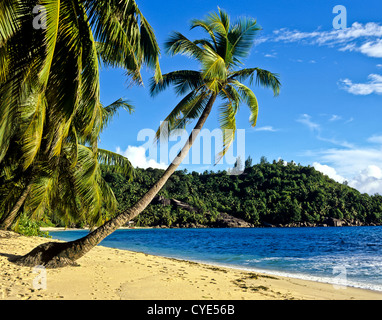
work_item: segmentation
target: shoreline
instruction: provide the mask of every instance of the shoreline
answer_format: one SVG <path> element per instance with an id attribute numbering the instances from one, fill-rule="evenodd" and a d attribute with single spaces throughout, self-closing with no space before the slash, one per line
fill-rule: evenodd
<path id="1" fill-rule="evenodd" d="M 150 253 L 146 253 L 142 251 L 137 251 L 125 249 L 117 249 L 130 252 L 147 254 L 159 257 L 194 263 L 198 263 L 208 265 L 215 267 L 220 267 L 233 269 L 241 271 L 260 273 L 266 275 L 283 277 L 302 280 L 305 281 L 310 281 L 322 283 L 334 286 L 335 287 L 346 287 L 377 292 L 382 294 L 382 286 L 377 286 L 355 281 L 348 281 L 343 279 L 337 278 L 333 275 L 332 277 L 328 276 L 318 276 L 300 273 L 292 273 L 284 271 L 272 270 L 257 268 L 246 267 L 237 265 L 232 265 L 202 260 L 190 260 L 186 258 L 173 257 L 164 255 Z M 90 230 L 87 228 L 70 228 L 50 227 L 48 228 L 39 228 L 43 231 L 77 231 Z M 137 227 L 133 228 L 129 227 L 120 227 L 119 230 L 134 229 L 158 229 L 151 227 Z M 113 247 L 101 246 L 107 248 L 114 249 Z M 161 228 L 165 230 L 169 228 Z"/>
<path id="2" fill-rule="evenodd" d="M 75 228 L 57 227 L 40 227 L 40 231 L 44 231 L 42 232 L 49 231 L 74 231 L 87 230 L 91 230 L 88 228 Z M 117 229 L 119 230 L 132 229 L 153 229 L 153 227 L 121 227 Z"/>
<path id="3" fill-rule="evenodd" d="M 59 269 L 50 269 L 44 270 L 46 278 L 46 288 L 35 288 L 35 282 L 38 272 L 32 268 L 18 266 L 12 263 L 8 259 L 16 255 L 23 255 L 42 243 L 59 240 L 35 237 L 25 237 L 11 233 L 10 237 L 0 237 L 0 299 L 38 299 L 45 300 L 68 299 L 87 300 L 98 299 L 115 300 L 120 299 L 132 300 L 136 299 L 145 300 L 286 300 L 300 299 L 317 300 L 347 300 L 351 299 L 360 300 L 382 300 L 381 292 L 350 287 L 334 286 L 330 284 L 281 276 L 276 276 L 263 273 L 227 267 L 157 256 L 136 252 L 99 246 L 95 247 L 83 257 L 78 260 L 80 267 L 67 267 Z"/>
<path id="4" fill-rule="evenodd" d="M 202 264 L 209 265 L 213 267 L 219 267 L 237 270 L 252 273 L 256 273 L 264 275 L 294 279 L 296 279 L 304 281 L 308 281 L 326 284 L 333 286 L 333 287 L 350 288 L 365 290 L 381 294 L 381 300 L 382 298 L 382 287 L 379 289 L 375 289 L 361 283 L 353 282 L 339 279 L 336 284 L 336 282 L 331 280 L 335 277 L 321 277 L 312 275 L 295 273 L 290 273 L 282 271 L 272 270 L 253 268 L 249 268 L 224 264 L 215 263 L 197 260 L 190 260 L 160 256 L 161 257 L 183 261 L 188 261 L 192 263 L 197 263 Z M 143 252 L 136 252 L 139 253 L 145 253 Z"/>
<path id="5" fill-rule="evenodd" d="M 117 229 L 195 229 L 193 228 L 199 229 L 210 228 L 217 229 L 221 229 L 228 228 L 226 229 L 239 228 L 244 228 L 242 229 L 251 228 L 267 228 L 282 228 L 286 229 L 291 228 L 325 228 L 362 227 L 382 227 L 382 224 L 371 223 L 369 224 L 365 223 L 359 224 L 340 224 L 336 225 L 322 224 L 316 224 L 300 223 L 281 225 L 275 225 L 267 223 L 263 223 L 262 225 L 246 227 L 218 227 L 205 225 L 183 226 L 169 226 L 163 225 L 145 226 L 120 227 Z M 61 227 L 40 227 L 40 231 L 49 231 L 84 230 L 89 230 L 89 228 L 83 228 Z"/>

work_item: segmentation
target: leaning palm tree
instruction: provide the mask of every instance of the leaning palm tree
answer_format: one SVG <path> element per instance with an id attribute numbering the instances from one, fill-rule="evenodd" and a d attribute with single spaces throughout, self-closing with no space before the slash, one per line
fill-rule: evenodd
<path id="1" fill-rule="evenodd" d="M 195 120 L 196 124 L 185 145 L 161 177 L 134 206 L 122 212 L 83 238 L 68 243 L 46 243 L 36 248 L 26 255 L 18 259 L 19 263 L 30 265 L 43 264 L 49 267 L 62 266 L 73 263 L 115 230 L 137 216 L 145 209 L 177 168 L 190 149 L 198 133 L 205 123 L 216 100 L 221 98 L 222 102 L 220 109 L 220 127 L 229 133 L 223 133 L 223 149 L 219 156 L 224 154 L 234 139 L 235 126 L 235 116 L 241 103 L 248 105 L 251 113 L 250 121 L 252 126 L 256 125 L 258 110 L 258 104 L 255 94 L 241 82 L 248 78 L 251 85 L 254 81 L 262 86 L 271 88 L 276 96 L 279 92 L 280 83 L 277 75 L 259 68 L 241 69 L 242 59 L 248 56 L 259 28 L 255 20 L 250 18 L 241 19 L 231 25 L 229 16 L 223 11 L 219 9 L 218 13 L 211 13 L 203 20 L 194 20 L 191 24 L 191 28 L 199 27 L 206 31 L 208 38 L 194 41 L 188 39 L 180 33 L 174 33 L 166 45 L 169 54 L 184 54 L 194 59 L 200 63 L 201 69 L 197 71 L 186 70 L 173 72 L 163 75 L 163 80 L 158 82 L 152 81 L 151 92 L 155 94 L 165 89 L 170 85 L 175 85 L 176 92 L 185 96 L 171 112 L 162 126 L 158 129 L 157 136 L 176 129 L 185 127 L 188 123 Z"/>
<path id="2" fill-rule="evenodd" d="M 101 65 L 123 68 L 134 82 L 141 82 L 140 68 L 145 64 L 155 70 L 155 76 L 158 81 L 161 77 L 159 62 L 159 49 L 152 29 L 142 14 L 134 0 L 1 0 L 0 5 L 0 196 L 0 228 L 8 229 L 23 207 L 35 209 L 41 212 L 47 203 L 53 186 L 58 184 L 60 174 L 57 170 L 65 165 L 68 169 L 79 168 L 79 144 L 91 148 L 93 157 L 105 160 L 115 159 L 119 156 L 98 149 L 97 143 L 106 115 L 100 101 L 99 72 Z M 44 28 L 34 23 L 37 17 L 35 9 L 39 10 L 45 21 Z"/>

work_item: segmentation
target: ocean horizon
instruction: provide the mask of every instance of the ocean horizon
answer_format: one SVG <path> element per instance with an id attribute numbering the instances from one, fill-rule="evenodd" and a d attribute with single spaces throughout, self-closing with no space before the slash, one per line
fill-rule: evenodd
<path id="1" fill-rule="evenodd" d="M 117 230 L 102 241 L 100 245 L 108 247 L 185 260 L 275 275 L 334 284 L 339 290 L 347 286 L 378 291 L 382 291 L 382 226 L 363 226 L 361 227 L 293 228 L 219 228 L 121 229 Z M 48 231 L 52 238 L 67 241 L 75 240 L 86 235 L 89 230 L 67 230 L 65 231 Z"/>

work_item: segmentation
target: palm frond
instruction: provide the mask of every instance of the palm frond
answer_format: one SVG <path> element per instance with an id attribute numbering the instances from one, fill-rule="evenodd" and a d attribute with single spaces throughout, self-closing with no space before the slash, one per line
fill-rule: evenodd
<path id="1" fill-rule="evenodd" d="M 185 96 L 176 106 L 165 119 L 161 124 L 156 133 L 156 141 L 161 137 L 166 139 L 174 130 L 179 129 L 184 129 L 186 125 L 190 120 L 194 120 L 203 110 L 206 105 L 209 93 L 197 88 Z"/>
<path id="2" fill-rule="evenodd" d="M 8 38 L 11 37 L 18 28 L 18 23 L 17 16 L 18 6 L 20 5 L 19 1 L 13 0 L 3 0 L 0 4 L 0 48 Z"/>
<path id="3" fill-rule="evenodd" d="M 55 202 L 54 214 L 58 216 L 60 220 L 68 224 L 81 221 L 87 224 L 91 227 L 103 223 L 102 214 L 105 209 L 109 214 L 114 214 L 117 208 L 117 202 L 111 189 L 103 179 L 101 169 L 98 160 L 99 157 L 95 156 L 90 148 L 82 145 L 78 145 L 78 160 L 75 167 L 68 168 L 67 161 L 63 157 L 57 168 L 59 182 L 52 193 L 52 198 L 51 202 Z"/>
<path id="4" fill-rule="evenodd" d="M 218 7 L 218 12 L 213 12 L 209 13 L 205 19 L 206 22 L 210 27 L 213 31 L 215 35 L 224 36 L 228 34 L 230 26 L 230 18 L 228 14 L 225 11 Z"/>
<path id="5" fill-rule="evenodd" d="M 156 40 L 154 32 L 152 28 L 140 11 L 138 10 L 138 14 L 141 21 L 141 25 L 140 44 L 143 51 L 143 59 L 146 64 L 150 67 L 155 70 L 154 78 L 158 83 L 162 78 L 162 74 L 161 69 L 159 63 L 159 59 L 160 51 L 159 46 Z"/>
<path id="6" fill-rule="evenodd" d="M 169 123 L 168 130 L 169 135 L 179 129 L 185 129 L 188 124 L 195 120 L 199 118 L 206 106 L 210 95 L 206 92 L 202 92 L 194 97 L 193 99 L 183 106 L 183 109 L 179 117 L 175 119 L 175 121 Z"/>
<path id="7" fill-rule="evenodd" d="M 41 70 L 46 52 L 44 45 L 38 45 L 39 41 L 43 38 L 42 32 L 37 33 L 31 26 L 30 14 L 33 9 L 25 3 L 18 1 L 16 6 L 18 11 L 13 13 L 17 15 L 17 30 L 9 34 L 5 42 L 0 42 L 1 51 L 0 65 L 0 149 L 0 162 L 3 160 L 8 150 L 9 144 L 19 128 L 17 127 L 18 119 L 17 115 L 21 105 L 27 100 L 34 90 L 39 84 L 39 74 Z M 0 5 L 5 6 L 13 2 L 8 0 Z M 1 21 L 5 24 L 12 23 L 8 21 Z M 2 14 L 8 14 L 6 9 Z M 12 17 L 6 17 L 12 19 Z"/>
<path id="8" fill-rule="evenodd" d="M 123 67 L 126 71 L 127 75 L 131 76 L 132 80 L 141 83 L 142 81 L 140 70 L 143 63 L 155 70 L 155 80 L 160 82 L 161 74 L 159 63 L 159 58 L 160 50 L 155 37 L 153 30 L 139 9 L 135 1 L 131 0 L 85 0 L 84 4 L 89 14 L 90 23 L 94 31 L 95 37 L 98 43 L 97 48 L 100 57 L 105 64 L 115 67 Z"/>
<path id="9" fill-rule="evenodd" d="M 46 10 L 46 23 L 45 38 L 46 56 L 43 67 L 40 74 L 41 83 L 46 86 L 47 85 L 53 60 L 59 32 L 60 16 L 60 10 L 61 0 L 45 0 L 43 4 Z"/>
<path id="10" fill-rule="evenodd" d="M 215 52 L 225 60 L 227 56 L 229 45 L 228 35 L 230 27 L 230 18 L 228 14 L 223 10 L 218 7 L 218 12 L 212 12 L 208 14 L 204 21 L 210 28 L 213 32 L 215 36 L 216 42 L 216 47 Z"/>
<path id="11" fill-rule="evenodd" d="M 8 71 L 8 56 L 7 40 L 9 40 L 17 30 L 20 26 L 17 17 L 19 9 L 20 2 L 15 0 L 3 0 L 0 4 L 0 84 L 5 81 Z"/>
<path id="12" fill-rule="evenodd" d="M 281 84 L 279 79 L 279 75 L 274 73 L 269 72 L 269 71 L 258 68 L 257 69 L 256 84 L 262 86 L 266 88 L 270 88 L 273 90 L 274 96 L 278 96 L 280 91 Z"/>
<path id="13" fill-rule="evenodd" d="M 136 17 L 137 9 L 135 1 L 121 1 L 118 5 L 116 1 L 85 0 L 84 4 L 88 13 L 90 23 L 94 32 L 95 38 L 98 43 L 98 52 L 104 64 L 114 67 L 121 67 L 127 70 L 128 75 L 135 81 L 141 82 L 140 66 L 141 66 L 140 56 L 141 50 L 139 42 L 139 28 Z"/>
<path id="14" fill-rule="evenodd" d="M 24 204 L 25 210 L 31 217 L 37 218 L 41 216 L 44 212 L 46 208 L 50 206 L 51 202 L 52 196 L 55 190 L 54 186 L 57 185 L 58 180 L 58 172 L 52 169 L 45 165 L 41 165 L 34 173 L 31 183 L 31 189 L 27 198 Z"/>
<path id="15" fill-rule="evenodd" d="M 125 157 L 117 153 L 102 149 L 97 149 L 97 156 L 99 164 L 104 164 L 107 171 L 119 173 L 126 177 L 126 178 L 131 179 L 134 177 L 134 168 L 129 160 Z"/>
<path id="16" fill-rule="evenodd" d="M 233 58 L 244 58 L 248 56 L 251 48 L 253 47 L 255 37 L 257 33 L 261 28 L 257 24 L 257 20 L 250 18 L 242 18 L 237 21 L 230 29 L 227 36 L 229 41 L 230 45 L 229 53 L 227 55 L 227 59 L 230 59 L 232 64 L 236 65 L 239 61 L 238 59 L 234 60 Z"/>
<path id="17" fill-rule="evenodd" d="M 258 110 L 259 108 L 257 99 L 255 95 L 252 90 L 243 84 L 237 81 L 233 81 L 232 84 L 236 86 L 241 96 L 242 100 L 243 101 L 247 104 L 251 112 L 249 120 L 251 124 L 252 127 L 255 127 L 257 122 L 258 114 Z"/>
<path id="18" fill-rule="evenodd" d="M 168 41 L 166 41 L 165 46 L 166 52 L 171 55 L 181 54 L 196 60 L 200 60 L 204 54 L 202 49 L 198 45 L 191 41 L 179 32 L 173 32 L 170 36 Z"/>
<path id="19" fill-rule="evenodd" d="M 240 95 L 235 88 L 235 87 L 230 84 L 228 84 L 224 87 L 223 87 L 219 93 L 219 94 L 223 100 L 225 99 L 230 101 L 234 101 L 239 106 L 242 101 L 241 102 L 241 97 Z"/>
<path id="20" fill-rule="evenodd" d="M 211 39 L 212 43 L 212 45 L 211 46 L 215 49 L 213 50 L 217 50 L 217 44 L 216 39 L 213 28 L 207 22 L 203 20 L 197 19 L 193 19 L 191 22 L 191 30 L 195 28 L 199 27 L 203 29 L 207 32 Z M 199 42 L 199 40 L 198 40 L 193 43 L 198 44 Z M 211 43 L 207 40 L 203 40 L 206 41 L 209 43 Z"/>
<path id="21" fill-rule="evenodd" d="M 204 55 L 202 61 L 201 60 L 203 77 L 205 79 L 211 79 L 215 78 L 219 79 L 224 80 L 227 78 L 227 71 L 224 58 L 218 54 L 209 47 L 205 45 L 204 50 Z"/>
<path id="22" fill-rule="evenodd" d="M 255 80 L 256 85 L 260 85 L 266 88 L 271 88 L 275 96 L 279 95 L 281 84 L 279 79 L 279 75 L 263 69 L 257 68 L 248 68 L 244 69 L 230 73 L 228 80 L 233 80 L 244 81 L 249 79 L 251 85 Z"/>
<path id="23" fill-rule="evenodd" d="M 176 93 L 179 95 L 185 94 L 187 91 L 194 90 L 202 86 L 203 84 L 202 74 L 200 72 L 191 70 L 179 70 L 181 71 L 176 71 L 168 73 L 163 75 L 161 82 L 151 81 L 150 84 L 150 94 L 153 96 L 166 89 L 169 85 L 174 85 Z"/>
<path id="24" fill-rule="evenodd" d="M 100 93 L 99 72 L 99 68 L 97 48 L 89 20 L 84 6 L 80 3 L 75 9 L 80 17 L 78 24 L 79 34 L 79 40 L 81 44 L 81 65 L 82 71 L 80 75 L 80 95 L 78 103 L 79 107 L 76 111 L 82 122 L 87 124 L 81 128 L 76 127 L 78 131 L 84 135 L 89 135 L 91 140 L 96 140 L 96 136 L 98 136 L 100 128 L 95 129 L 97 121 L 97 119 L 100 124 L 100 120 L 95 118 L 100 116 Z"/>
<path id="25" fill-rule="evenodd" d="M 222 130 L 223 142 L 222 150 L 218 153 L 217 160 L 214 162 L 217 163 L 221 160 L 228 150 L 232 144 L 235 138 L 236 130 L 236 114 L 238 110 L 238 106 L 235 101 L 229 101 L 229 100 L 219 107 L 219 122 L 221 130 Z"/>
<path id="26" fill-rule="evenodd" d="M 135 109 L 133 105 L 129 103 L 129 101 L 128 100 L 124 100 L 120 98 L 109 105 L 105 107 L 102 108 L 102 122 L 101 131 L 108 125 L 114 116 L 118 114 L 119 109 L 123 109 L 127 111 L 131 114 L 134 110 Z"/>
<path id="27" fill-rule="evenodd" d="M 27 120 L 23 126 L 19 129 L 22 131 L 20 145 L 21 143 L 21 150 L 23 154 L 23 169 L 25 170 L 31 165 L 35 158 L 39 150 L 43 136 L 43 130 L 45 122 L 45 114 L 47 103 L 45 97 L 42 93 L 38 93 L 35 97 L 37 99 L 29 101 L 29 106 L 24 108 L 20 108 L 24 114 L 20 118 Z"/>
<path id="28" fill-rule="evenodd" d="M 98 171 L 99 173 L 99 166 L 96 155 L 92 151 L 90 148 L 80 145 L 78 147 L 78 159 L 77 164 L 75 168 L 72 173 L 74 183 L 73 187 L 83 206 L 88 212 L 92 214 L 97 213 L 101 210 L 102 203 L 102 199 L 99 191 L 99 187 L 96 182 Z"/>

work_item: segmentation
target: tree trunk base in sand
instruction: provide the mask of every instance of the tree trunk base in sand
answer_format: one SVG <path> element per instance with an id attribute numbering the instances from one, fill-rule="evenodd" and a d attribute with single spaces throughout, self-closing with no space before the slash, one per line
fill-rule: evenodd
<path id="1" fill-rule="evenodd" d="M 214 92 L 209 100 L 203 112 L 184 146 L 177 156 L 165 171 L 162 176 L 144 195 L 133 207 L 124 211 L 84 237 L 67 243 L 56 243 L 52 242 L 40 245 L 24 256 L 16 259 L 14 262 L 20 265 L 33 267 L 39 265 L 49 268 L 58 268 L 68 266 L 79 266 L 75 261 L 81 257 L 98 244 L 105 238 L 113 232 L 119 227 L 138 216 L 151 202 L 153 199 L 162 188 L 181 163 L 188 153 L 195 139 L 206 121 L 217 96 Z"/>
<path id="2" fill-rule="evenodd" d="M 50 243 L 45 243 L 38 246 L 26 255 L 17 258 L 11 261 L 18 265 L 32 267 L 36 266 L 41 265 L 47 268 L 59 268 L 67 266 L 78 266 L 80 265 L 68 257 L 65 253 L 66 250 L 71 243 L 64 243 L 48 242 Z"/>

